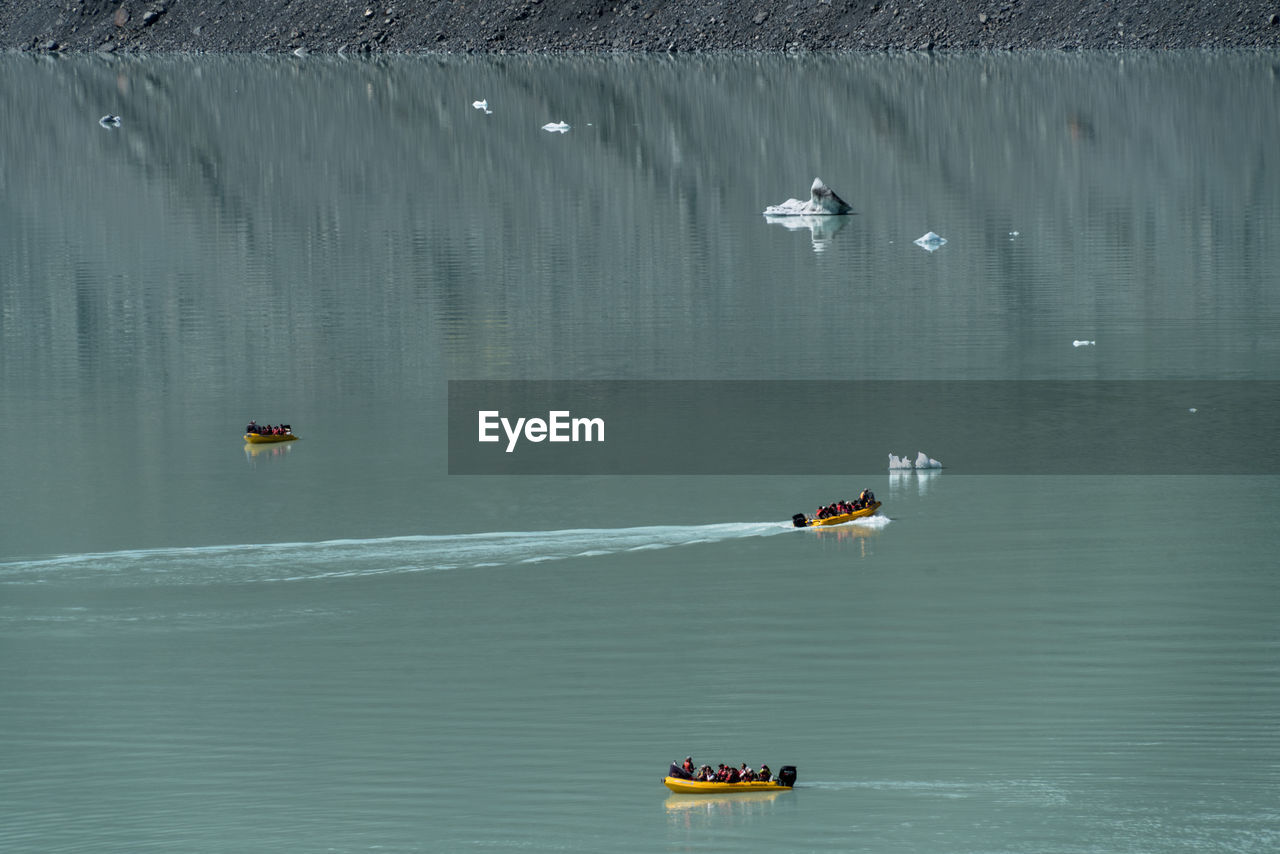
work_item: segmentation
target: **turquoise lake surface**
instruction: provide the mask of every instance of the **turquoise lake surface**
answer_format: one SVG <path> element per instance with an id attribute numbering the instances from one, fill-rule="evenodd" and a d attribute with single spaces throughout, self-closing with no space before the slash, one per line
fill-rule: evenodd
<path id="1" fill-rule="evenodd" d="M 1280 477 L 1264 459 L 1252 474 L 1240 448 L 1197 433 L 1195 467 L 1112 472 L 1075 436 L 1080 469 L 1063 474 L 1062 447 L 1022 450 L 1009 468 L 975 470 L 963 451 L 916 446 L 908 425 L 862 464 L 861 426 L 777 436 L 796 454 L 797 474 L 695 474 L 449 475 L 449 380 L 962 381 L 1196 382 L 1239 392 L 1177 402 L 1166 417 L 1189 430 L 1268 412 L 1280 371 L 1280 58 L 1270 53 L 595 57 L 0 57 L 0 427 L 9 441 L 0 455 L 0 847 L 9 852 L 763 851 L 940 854 L 1262 854 L 1280 848 Z M 689 754 L 698 762 L 798 767 L 794 791 L 735 797 L 674 796 L 660 784 L 668 764 Z M 867 488 L 885 503 L 872 521 L 820 530 L 792 528 L 790 517 Z M 785 222 L 762 217 L 765 207 L 806 195 L 817 176 L 854 207 L 851 216 Z M 250 448 L 241 439 L 246 421 L 292 424 L 299 441 Z M 942 470 L 889 471 L 887 458 L 925 452 Z M 998 449 L 1004 437 L 979 421 L 954 430 Z M 913 242 L 930 231 L 948 241 L 932 252 Z M 949 416 L 922 407 L 921 429 Z"/>

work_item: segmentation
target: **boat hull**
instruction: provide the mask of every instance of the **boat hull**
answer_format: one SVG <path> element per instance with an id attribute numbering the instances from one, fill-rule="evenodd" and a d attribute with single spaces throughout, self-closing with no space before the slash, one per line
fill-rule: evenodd
<path id="1" fill-rule="evenodd" d="M 806 527 L 822 527 L 841 524 L 858 519 L 875 515 L 882 503 L 877 501 L 865 508 L 846 514 L 819 519 L 808 519 Z"/>
<path id="2" fill-rule="evenodd" d="M 684 779 L 668 776 L 663 779 L 664 785 L 674 792 L 682 794 L 714 794 L 764 792 L 788 790 L 793 787 L 782 785 L 775 780 L 767 781 L 753 781 L 734 783 L 730 783 Z"/>
<path id="3" fill-rule="evenodd" d="M 292 441 L 300 438 L 292 433 L 280 434 L 263 434 L 245 433 L 244 438 L 245 442 L 251 444 L 259 444 L 274 443 Z"/>

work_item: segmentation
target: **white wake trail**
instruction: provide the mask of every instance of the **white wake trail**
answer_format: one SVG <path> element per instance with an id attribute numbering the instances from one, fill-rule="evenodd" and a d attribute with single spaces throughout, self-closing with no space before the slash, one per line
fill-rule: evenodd
<path id="1" fill-rule="evenodd" d="M 52 584 L 85 581 L 114 585 L 191 584 L 302 581 L 315 579 L 491 567 L 595 557 L 623 552 L 671 548 L 798 531 L 788 523 L 771 521 L 698 525 L 498 532 L 304 542 L 139 550 L 58 556 L 42 559 L 0 563 L 0 583 Z"/>

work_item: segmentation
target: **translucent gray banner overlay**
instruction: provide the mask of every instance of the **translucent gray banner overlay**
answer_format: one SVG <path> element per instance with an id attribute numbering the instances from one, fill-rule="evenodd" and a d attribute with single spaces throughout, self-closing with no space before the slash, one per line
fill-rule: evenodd
<path id="1" fill-rule="evenodd" d="M 456 475 L 503 474 L 763 474 L 767 475 L 862 474 L 888 470 L 889 454 L 914 458 L 921 450 L 953 472 L 973 474 L 1279 474 L 1280 381 L 820 381 L 449 381 L 449 473 Z"/>

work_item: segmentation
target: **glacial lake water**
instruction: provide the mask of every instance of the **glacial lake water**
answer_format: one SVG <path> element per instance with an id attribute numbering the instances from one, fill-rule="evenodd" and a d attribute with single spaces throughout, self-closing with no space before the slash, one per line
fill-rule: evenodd
<path id="1" fill-rule="evenodd" d="M 1073 852 L 1271 852 L 1280 847 L 1280 481 L 1272 470 L 1233 475 L 1115 474 L 1083 464 L 1076 475 L 989 474 L 945 458 L 942 472 L 844 471 L 839 459 L 859 434 L 779 436 L 800 455 L 832 458 L 832 476 L 450 476 L 445 435 L 448 380 L 924 380 L 1277 382 L 1280 368 L 1280 56 L 1254 53 L 546 58 L 0 57 L 0 588 L 0 847 L 9 852 L 726 851 L 1066 854 Z M 798 766 L 797 788 L 761 797 L 679 797 L 659 783 L 669 762 L 692 754 L 697 761 Z M 867 487 L 886 503 L 873 523 L 797 531 L 788 517 Z M 769 222 L 763 208 L 806 193 L 816 175 L 855 208 L 839 220 Z M 247 420 L 292 423 L 300 441 L 254 450 L 239 438 Z M 1195 431 L 1203 402 L 1168 413 Z M 912 242 L 931 230 L 948 241 L 932 253 Z M 878 454 L 934 453 L 903 440 Z"/>

